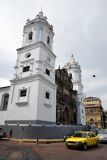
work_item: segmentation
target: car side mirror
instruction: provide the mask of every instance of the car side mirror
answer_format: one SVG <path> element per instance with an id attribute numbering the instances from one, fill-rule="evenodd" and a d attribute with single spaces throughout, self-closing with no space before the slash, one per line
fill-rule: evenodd
<path id="1" fill-rule="evenodd" d="M 90 136 L 87 136 L 87 138 L 90 138 Z"/>

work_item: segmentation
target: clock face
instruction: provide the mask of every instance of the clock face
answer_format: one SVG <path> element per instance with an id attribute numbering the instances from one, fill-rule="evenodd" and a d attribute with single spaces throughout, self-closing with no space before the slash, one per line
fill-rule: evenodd
<path id="1" fill-rule="evenodd" d="M 47 60 L 49 63 L 51 59 L 50 56 L 47 56 Z"/>

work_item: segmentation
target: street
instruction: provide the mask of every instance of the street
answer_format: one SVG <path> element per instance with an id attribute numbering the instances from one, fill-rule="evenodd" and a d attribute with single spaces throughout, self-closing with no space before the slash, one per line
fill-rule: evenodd
<path id="1" fill-rule="evenodd" d="M 31 143 L 11 142 L 7 141 L 0 140 L 0 160 L 106 160 L 107 158 L 107 144 L 100 144 L 100 147 L 94 147 L 88 148 L 88 150 L 87 151 L 75 149 L 68 149 L 65 144 L 65 142 L 59 143 L 40 144 L 32 143 Z"/>

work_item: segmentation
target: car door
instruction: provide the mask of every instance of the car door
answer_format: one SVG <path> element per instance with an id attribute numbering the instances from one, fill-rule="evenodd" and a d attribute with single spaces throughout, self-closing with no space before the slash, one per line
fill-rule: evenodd
<path id="1" fill-rule="evenodd" d="M 92 141 L 92 145 L 96 145 L 96 140 L 97 142 L 96 135 L 92 133 L 91 133 Z"/>
<path id="2" fill-rule="evenodd" d="M 87 140 L 87 145 L 90 146 L 92 145 L 92 140 L 91 133 L 88 133 Z"/>

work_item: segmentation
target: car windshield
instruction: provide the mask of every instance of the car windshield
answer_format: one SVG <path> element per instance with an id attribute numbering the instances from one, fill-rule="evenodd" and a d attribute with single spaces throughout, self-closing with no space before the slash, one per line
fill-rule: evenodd
<path id="1" fill-rule="evenodd" d="M 77 137 L 86 138 L 87 133 L 77 133 L 72 137 Z"/>
<path id="2" fill-rule="evenodd" d="M 100 129 L 99 134 L 107 134 L 107 130 L 103 129 L 105 130 L 101 130 Z"/>

